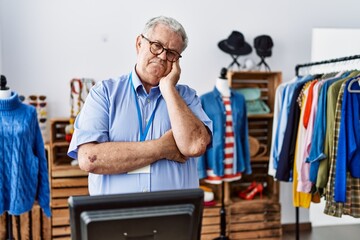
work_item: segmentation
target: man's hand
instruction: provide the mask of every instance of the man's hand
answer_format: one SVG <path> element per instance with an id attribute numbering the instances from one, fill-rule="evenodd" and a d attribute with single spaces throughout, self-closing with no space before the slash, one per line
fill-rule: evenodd
<path id="1" fill-rule="evenodd" d="M 176 86 L 180 78 L 181 70 L 179 62 L 179 60 L 177 61 L 172 63 L 172 68 L 170 72 L 165 76 L 160 79 L 159 86 L 162 93 L 164 93 L 169 89 Z"/>
<path id="2" fill-rule="evenodd" d="M 162 149 L 163 153 L 162 156 L 167 159 L 175 161 L 182 163 L 185 163 L 188 158 L 183 155 L 182 155 L 177 146 L 173 136 L 172 130 L 170 130 L 166 132 L 159 140 L 161 140 L 161 146 L 158 146 Z"/>

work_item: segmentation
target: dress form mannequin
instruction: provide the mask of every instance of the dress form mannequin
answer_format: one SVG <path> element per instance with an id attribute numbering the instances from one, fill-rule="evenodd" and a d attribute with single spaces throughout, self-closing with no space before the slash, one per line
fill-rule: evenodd
<path id="1" fill-rule="evenodd" d="M 0 99 L 6 99 L 11 97 L 11 89 L 7 87 L 6 86 L 7 83 L 6 78 L 4 75 L 1 75 L 0 93 Z"/>
<path id="2" fill-rule="evenodd" d="M 41 206 L 46 216 L 51 217 L 50 202 L 50 194 L 48 168 L 44 145 L 37 117 L 37 112 L 35 108 L 27 104 L 22 103 L 17 93 L 6 86 L 7 82 L 5 76 L 1 75 L 0 94 L 0 138 L 2 142 L 0 149 L 2 153 L 0 158 L 1 162 L 0 197 L 0 212 L 4 212 L 6 219 L 6 230 L 5 235 L 7 240 L 14 240 L 13 235 L 13 215 L 16 223 L 20 220 L 19 215 L 30 211 L 35 201 Z M 21 225 L 15 225 L 20 234 Z M 6 238 L 0 237 L 2 239 Z"/>
<path id="3" fill-rule="evenodd" d="M 227 70 L 226 68 L 222 68 L 221 71 L 219 78 L 216 79 L 216 81 L 215 85 L 217 89 L 222 95 L 222 96 L 229 97 L 230 95 L 230 89 L 229 87 L 227 77 L 226 79 Z"/>
<path id="4" fill-rule="evenodd" d="M 198 158 L 198 170 L 200 178 L 206 183 L 219 185 L 221 191 L 219 198 L 221 199 L 220 218 L 220 236 L 212 240 L 226 240 L 230 239 L 226 235 L 226 211 L 225 207 L 227 203 L 231 202 L 230 195 L 230 182 L 236 181 L 241 179 L 242 173 L 251 174 L 251 169 L 248 143 L 246 140 L 248 135 L 246 109 L 245 101 L 243 95 L 237 93 L 231 90 L 230 85 L 227 79 L 227 68 L 222 68 L 220 75 L 217 79 L 213 90 L 204 94 L 200 98 L 204 110 L 213 121 L 214 132 L 213 138 L 220 141 L 213 141 L 213 147 L 208 149 L 205 154 Z M 244 166 L 243 171 L 237 166 Z"/>

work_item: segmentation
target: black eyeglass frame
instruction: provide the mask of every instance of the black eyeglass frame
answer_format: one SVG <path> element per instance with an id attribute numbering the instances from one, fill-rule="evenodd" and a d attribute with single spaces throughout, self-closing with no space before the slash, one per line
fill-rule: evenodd
<path id="1" fill-rule="evenodd" d="M 160 42 L 156 41 L 152 41 L 150 40 L 142 34 L 141 33 L 141 37 L 145 39 L 145 40 L 149 42 L 149 48 L 151 53 L 157 56 L 164 52 L 165 49 L 166 53 L 166 57 L 167 61 L 171 62 L 175 62 L 180 58 L 182 57 L 181 54 L 174 50 L 169 49 L 164 47 Z M 158 44 L 163 49 L 159 52 L 155 53 L 152 51 L 152 45 L 154 44 Z M 168 53 L 173 53 L 175 55 L 174 59 L 170 60 L 168 57 Z"/>

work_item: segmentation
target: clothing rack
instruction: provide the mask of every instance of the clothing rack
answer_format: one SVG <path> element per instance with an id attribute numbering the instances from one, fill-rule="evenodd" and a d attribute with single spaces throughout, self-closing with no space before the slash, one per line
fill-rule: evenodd
<path id="1" fill-rule="evenodd" d="M 322 61 L 312 62 L 303 64 L 299 64 L 295 66 L 295 70 L 296 76 L 299 76 L 299 69 L 301 68 L 305 68 L 317 65 L 322 65 L 335 63 L 340 62 L 344 62 L 353 60 L 360 59 L 360 55 L 351 55 L 353 56 L 348 56 L 344 57 L 331 59 Z"/>
<path id="2" fill-rule="evenodd" d="M 299 76 L 299 70 L 302 68 L 306 68 L 318 65 L 323 65 L 336 63 L 341 62 L 345 62 L 353 60 L 360 59 L 360 55 L 351 55 L 353 56 L 349 56 L 331 59 L 327 60 L 312 62 L 303 64 L 299 64 L 295 66 L 295 70 L 296 76 Z M 299 240 L 299 207 L 296 207 L 296 240 Z"/>

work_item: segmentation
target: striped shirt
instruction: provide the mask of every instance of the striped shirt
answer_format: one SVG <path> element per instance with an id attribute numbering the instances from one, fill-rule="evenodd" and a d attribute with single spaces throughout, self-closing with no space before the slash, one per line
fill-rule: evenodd
<path id="1" fill-rule="evenodd" d="M 233 126 L 233 122 L 231 104 L 230 97 L 222 97 L 225 108 L 225 135 L 224 158 L 224 176 L 216 176 L 211 168 L 206 171 L 208 176 L 205 181 L 209 183 L 215 184 L 219 184 L 223 181 L 228 181 L 226 182 L 235 181 L 241 179 L 241 173 L 236 173 L 236 169 L 234 166 L 234 146 L 235 142 Z"/>

